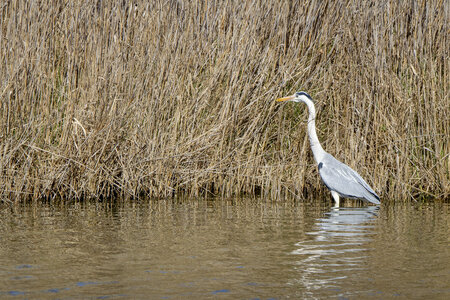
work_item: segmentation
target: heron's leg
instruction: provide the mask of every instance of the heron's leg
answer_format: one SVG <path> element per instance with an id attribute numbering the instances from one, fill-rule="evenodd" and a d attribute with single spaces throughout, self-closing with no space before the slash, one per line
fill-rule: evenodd
<path id="1" fill-rule="evenodd" d="M 335 202 L 334 208 L 335 207 L 339 207 L 340 205 L 340 198 L 339 194 L 335 191 L 331 191 L 331 193 Z"/>

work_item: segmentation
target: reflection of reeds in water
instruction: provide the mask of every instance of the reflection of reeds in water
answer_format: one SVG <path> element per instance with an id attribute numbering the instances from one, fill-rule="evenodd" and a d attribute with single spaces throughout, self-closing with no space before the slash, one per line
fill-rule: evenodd
<path id="1" fill-rule="evenodd" d="M 308 233 L 312 238 L 299 242 L 295 245 L 297 249 L 291 252 L 298 257 L 295 270 L 298 271 L 298 276 L 295 280 L 302 284 L 309 291 L 321 289 L 329 289 L 339 286 L 339 281 L 348 277 L 353 271 L 364 270 L 368 249 L 366 245 L 371 239 L 371 230 L 374 226 L 369 223 L 373 220 L 377 213 L 378 207 L 369 207 L 358 209 L 335 208 L 323 218 L 318 219 L 315 225 L 315 230 Z"/>
<path id="2" fill-rule="evenodd" d="M 194 195 L 210 192 L 221 195 L 260 193 L 276 196 L 281 193 L 308 194 L 318 186 L 305 132 L 306 110 L 299 105 L 278 111 L 273 99 L 301 89 L 310 92 L 317 101 L 319 137 L 328 151 L 358 170 L 382 197 L 401 198 L 423 195 L 447 198 L 449 191 L 448 29 L 448 12 L 441 1 L 399 3 L 395 1 L 371 3 L 358 1 L 346 5 L 331 1 L 313 1 L 296 4 L 279 1 L 217 1 L 168 1 L 163 3 L 139 1 L 68 1 L 44 2 L 10 1 L 2 5 L 0 11 L 0 106 L 0 192 L 3 198 L 68 196 L 72 197 L 149 196 L 167 196 L 179 191 Z"/>

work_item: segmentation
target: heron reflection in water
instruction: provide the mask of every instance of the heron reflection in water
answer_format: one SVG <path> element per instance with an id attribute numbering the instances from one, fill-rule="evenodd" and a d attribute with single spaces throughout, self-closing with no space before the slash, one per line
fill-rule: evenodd
<path id="1" fill-rule="evenodd" d="M 315 160 L 318 165 L 318 168 L 321 179 L 330 191 L 335 201 L 335 206 L 339 207 L 340 201 L 340 197 L 347 198 L 357 198 L 375 204 L 380 204 L 380 198 L 375 192 L 358 173 L 345 164 L 341 162 L 325 151 L 322 147 L 319 141 L 316 133 L 315 122 L 316 115 L 314 103 L 310 95 L 305 92 L 297 92 L 294 95 L 277 99 L 278 102 L 287 101 L 297 102 L 302 102 L 307 105 L 309 113 L 307 129 L 311 147 Z"/>
<path id="2" fill-rule="evenodd" d="M 306 232 L 306 237 L 295 244 L 290 254 L 296 257 L 294 267 L 296 274 L 289 282 L 294 285 L 300 284 L 306 288 L 306 296 L 310 291 L 314 296 L 315 290 L 339 289 L 343 283 L 356 277 L 360 280 L 368 280 L 364 276 L 370 272 L 370 268 L 367 264 L 367 256 L 371 255 L 371 243 L 375 236 L 374 230 L 380 206 L 369 206 L 357 208 L 333 208 L 322 217 L 317 219 L 312 229 Z"/>

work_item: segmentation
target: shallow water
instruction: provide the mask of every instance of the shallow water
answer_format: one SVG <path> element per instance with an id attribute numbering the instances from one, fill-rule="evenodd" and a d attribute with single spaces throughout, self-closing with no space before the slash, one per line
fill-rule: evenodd
<path id="1" fill-rule="evenodd" d="M 281 201 L 247 200 L 165 200 L 112 204 L 90 203 L 55 206 L 32 204 L 3 207 L 0 211 L 0 298 L 38 299 L 47 298 L 69 299 L 92 298 L 106 299 L 135 298 L 168 299 L 191 298 L 270 299 L 298 298 L 317 299 L 327 298 L 354 299 L 366 298 L 383 299 L 387 298 L 406 299 L 417 298 L 450 299 L 450 222 L 449 204 L 420 205 L 405 204 L 388 206 L 332 209 L 328 206 Z"/>

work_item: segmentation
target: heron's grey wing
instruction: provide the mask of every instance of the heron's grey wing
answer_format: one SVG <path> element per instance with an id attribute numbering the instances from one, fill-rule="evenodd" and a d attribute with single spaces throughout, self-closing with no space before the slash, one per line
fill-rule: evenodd
<path id="1" fill-rule="evenodd" d="M 337 192 L 344 197 L 351 198 L 359 198 L 376 204 L 380 203 L 378 195 L 373 190 L 364 180 L 359 174 L 348 166 L 334 158 L 334 157 L 327 153 L 324 158 L 319 164 L 319 173 L 323 181 L 328 188 Z"/>

